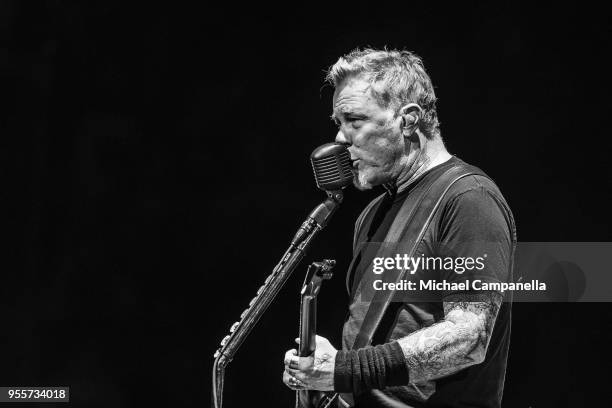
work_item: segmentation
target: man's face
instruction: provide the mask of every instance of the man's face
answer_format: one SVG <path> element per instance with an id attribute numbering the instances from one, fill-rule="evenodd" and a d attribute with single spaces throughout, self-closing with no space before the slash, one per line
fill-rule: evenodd
<path id="1" fill-rule="evenodd" d="M 398 173 L 405 146 L 400 127 L 401 116 L 394 118 L 393 109 L 381 107 L 371 92 L 371 84 L 362 78 L 356 77 L 349 77 L 337 86 L 333 98 L 333 113 L 332 117 L 339 127 L 335 140 L 339 143 L 349 144 L 349 150 L 355 174 L 354 184 L 359 189 L 364 190 L 391 181 Z"/>

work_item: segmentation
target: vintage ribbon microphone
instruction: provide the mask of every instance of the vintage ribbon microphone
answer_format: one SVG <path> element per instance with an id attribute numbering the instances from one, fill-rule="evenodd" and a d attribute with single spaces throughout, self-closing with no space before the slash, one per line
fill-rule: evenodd
<path id="1" fill-rule="evenodd" d="M 231 326 L 229 333 L 221 342 L 221 347 L 216 351 L 213 369 L 213 387 L 212 391 L 213 407 L 221 408 L 225 368 L 263 314 L 302 259 L 316 234 L 326 226 L 329 220 L 342 201 L 343 197 L 342 189 L 351 184 L 353 179 L 351 168 L 350 154 L 344 145 L 335 143 L 330 143 L 317 147 L 310 156 L 317 186 L 327 193 L 327 199 L 316 207 L 302 224 L 295 235 L 289 247 L 250 303 L 247 309 L 241 314 L 240 319 Z"/>

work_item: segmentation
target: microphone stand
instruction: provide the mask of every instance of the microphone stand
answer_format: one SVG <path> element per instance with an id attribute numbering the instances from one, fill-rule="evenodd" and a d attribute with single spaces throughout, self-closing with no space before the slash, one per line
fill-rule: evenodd
<path id="1" fill-rule="evenodd" d="M 288 279 L 299 264 L 317 233 L 325 227 L 333 214 L 339 206 L 343 199 L 342 189 L 334 191 L 327 191 L 327 199 L 316 207 L 302 224 L 295 235 L 289 247 L 279 262 L 257 292 L 256 296 L 251 301 L 248 308 L 240 315 L 240 320 L 231 326 L 230 333 L 221 342 L 221 346 L 214 355 L 213 373 L 212 406 L 216 408 L 222 408 L 224 378 L 226 366 L 233 358 L 237 351 Z"/>

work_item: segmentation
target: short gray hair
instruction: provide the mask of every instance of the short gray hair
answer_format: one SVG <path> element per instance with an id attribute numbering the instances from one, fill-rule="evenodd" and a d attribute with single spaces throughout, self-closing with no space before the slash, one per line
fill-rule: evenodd
<path id="1" fill-rule="evenodd" d="M 340 58 L 327 72 L 326 81 L 336 87 L 348 77 L 362 77 L 374 85 L 371 89 L 373 95 L 382 107 L 395 109 L 395 115 L 399 115 L 399 109 L 407 103 L 417 103 L 423 110 L 422 116 L 419 122 L 419 127 L 429 139 L 440 134 L 439 125 L 436 109 L 436 98 L 433 86 L 430 78 L 426 72 L 421 58 L 409 51 L 389 50 L 385 49 L 381 50 L 367 48 L 362 50 L 356 49 Z"/>

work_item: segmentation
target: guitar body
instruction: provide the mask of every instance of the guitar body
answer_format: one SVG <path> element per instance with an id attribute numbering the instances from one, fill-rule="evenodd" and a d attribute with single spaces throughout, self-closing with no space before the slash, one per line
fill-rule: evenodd
<path id="1" fill-rule="evenodd" d="M 311 391 L 307 390 L 305 391 L 297 391 L 297 396 L 296 407 L 299 408 L 337 408 L 335 407 L 349 408 L 355 405 L 351 394 L 340 394 L 332 392 Z"/>
<path id="2" fill-rule="evenodd" d="M 322 392 L 316 391 L 306 390 L 301 391 L 296 391 L 296 408 L 325 408 L 319 405 L 322 399 Z"/>

